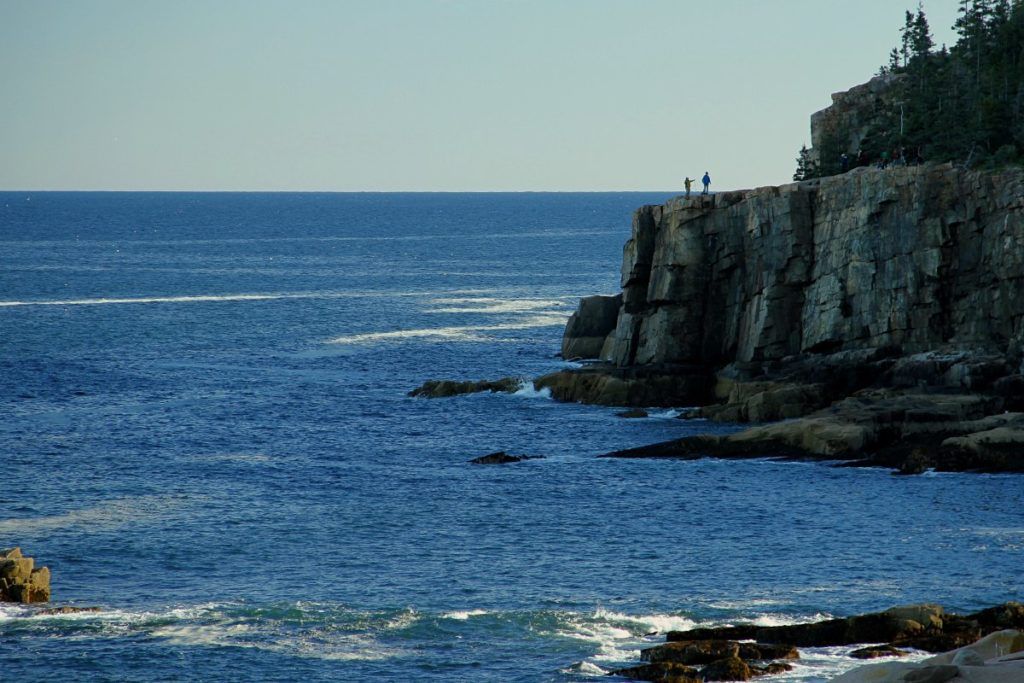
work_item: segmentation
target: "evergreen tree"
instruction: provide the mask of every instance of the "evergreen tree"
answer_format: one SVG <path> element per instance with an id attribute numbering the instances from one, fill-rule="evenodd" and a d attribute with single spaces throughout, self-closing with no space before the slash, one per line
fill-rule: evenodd
<path id="1" fill-rule="evenodd" d="M 807 180 L 819 177 L 817 167 L 807 146 L 803 145 L 800 150 L 797 160 L 797 167 L 793 177 L 793 181 L 800 181 Z"/>

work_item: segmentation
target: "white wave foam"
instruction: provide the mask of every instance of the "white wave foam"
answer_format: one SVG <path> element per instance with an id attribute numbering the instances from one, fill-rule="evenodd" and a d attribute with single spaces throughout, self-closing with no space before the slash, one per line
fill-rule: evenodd
<path id="1" fill-rule="evenodd" d="M 525 318 L 519 321 L 500 324 L 473 326 L 456 326 L 436 328 L 425 328 L 344 335 L 328 340 L 328 344 L 362 344 L 383 341 L 419 339 L 456 340 L 475 341 L 487 338 L 486 332 L 521 330 L 565 325 L 565 316 L 538 315 Z"/>
<path id="2" fill-rule="evenodd" d="M 698 623 L 684 616 L 667 614 L 637 615 L 632 615 L 608 611 L 600 607 L 594 614 L 595 618 L 605 619 L 619 623 L 634 624 L 646 633 L 654 632 L 663 633 L 674 630 L 689 630 L 697 627 Z"/>
<path id="3" fill-rule="evenodd" d="M 571 675 L 575 674 L 594 675 L 602 676 L 610 673 L 610 669 L 605 669 L 589 661 L 581 661 L 561 670 L 560 673 Z"/>
<path id="4" fill-rule="evenodd" d="M 752 620 L 742 620 L 746 623 L 751 623 L 758 626 L 781 626 L 819 622 L 834 618 L 832 615 L 825 613 L 816 613 L 811 615 L 796 617 L 790 615 L 766 613 L 755 616 Z"/>
<path id="5" fill-rule="evenodd" d="M 442 618 L 462 621 L 467 620 L 471 617 L 476 616 L 482 616 L 488 614 L 488 611 L 481 609 L 474 609 L 472 610 L 448 612 L 441 615 Z"/>
<path id="6" fill-rule="evenodd" d="M 166 495 L 146 495 L 120 498 L 104 502 L 92 507 L 75 510 L 61 514 L 28 518 L 16 518 L 0 519 L 0 534 L 16 535 L 31 532 L 35 533 L 75 527 L 80 527 L 86 531 L 112 528 L 143 519 L 149 520 L 168 516 L 173 510 L 198 499 L 194 497 L 189 497 Z"/>
<path id="7" fill-rule="evenodd" d="M 16 300 L 0 301 L 0 307 L 100 305 L 119 304 L 175 303 L 193 303 L 247 301 L 261 301 L 299 299 L 385 298 L 406 297 L 415 298 L 429 296 L 434 297 L 440 292 L 408 291 L 336 291 L 244 293 L 135 297 L 104 297 L 73 299 L 45 300 Z M 479 289 L 447 291 L 451 294 L 491 293 L 492 290 Z"/>
<path id="8" fill-rule="evenodd" d="M 676 419 L 681 413 L 681 411 L 676 409 L 669 409 L 664 411 L 658 412 L 652 412 L 648 413 L 648 417 L 655 419 Z"/>
<path id="9" fill-rule="evenodd" d="M 747 609 L 775 605 L 786 604 L 786 601 L 776 599 L 764 598 L 753 598 L 742 600 L 717 600 L 713 602 L 707 603 L 708 607 L 716 609 L 746 610 Z"/>
<path id="10" fill-rule="evenodd" d="M 459 313 L 516 313 L 564 307 L 571 301 L 568 297 L 558 298 L 522 298 L 483 296 L 472 297 L 466 296 L 458 297 L 442 297 L 430 299 L 425 304 L 440 307 L 426 310 L 430 312 Z"/>
<path id="11" fill-rule="evenodd" d="M 240 301 L 259 301 L 291 299 L 330 298 L 335 295 L 320 293 L 306 293 L 282 294 L 239 294 L 147 297 L 72 299 L 37 301 L 0 301 L 0 307 L 33 306 L 68 306 L 91 305 L 127 304 L 171 303 L 190 303 Z"/>
<path id="12" fill-rule="evenodd" d="M 523 380 L 519 389 L 511 395 L 523 398 L 536 398 L 551 399 L 551 392 L 550 388 L 546 387 L 538 390 L 532 381 Z"/>

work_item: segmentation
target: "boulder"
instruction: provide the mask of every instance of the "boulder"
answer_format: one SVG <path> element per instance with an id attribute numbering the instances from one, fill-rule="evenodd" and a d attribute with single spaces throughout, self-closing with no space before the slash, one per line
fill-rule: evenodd
<path id="1" fill-rule="evenodd" d="M 563 335 L 561 354 L 564 359 L 598 359 L 607 338 L 615 329 L 622 300 L 622 294 L 612 296 L 592 296 L 582 298 L 577 309 L 570 317 Z"/>
<path id="2" fill-rule="evenodd" d="M 18 547 L 0 551 L 0 601 L 24 603 L 48 602 L 51 596 L 50 581 L 50 570 L 46 567 L 34 567 L 34 558 L 24 557 Z"/>
<path id="3" fill-rule="evenodd" d="M 650 681 L 654 683 L 703 683 L 704 680 L 697 669 L 672 662 L 659 662 L 625 668 L 612 671 L 610 675 L 620 676 L 634 680 Z"/>
<path id="4" fill-rule="evenodd" d="M 737 656 L 726 657 L 710 663 L 701 670 L 701 675 L 705 681 L 745 681 L 753 677 L 754 673 L 748 665 Z"/>
<path id="5" fill-rule="evenodd" d="M 641 651 L 641 660 L 652 662 L 668 661 L 686 665 L 705 664 L 725 658 L 739 657 L 740 647 L 737 642 L 725 640 L 695 640 L 693 641 L 675 641 Z"/>

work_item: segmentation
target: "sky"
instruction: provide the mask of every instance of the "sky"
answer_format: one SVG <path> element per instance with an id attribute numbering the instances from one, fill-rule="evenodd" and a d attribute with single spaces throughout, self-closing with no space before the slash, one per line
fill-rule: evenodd
<path id="1" fill-rule="evenodd" d="M 810 143 L 809 114 L 830 105 L 830 95 L 868 80 L 888 58 L 910 0 L 177 0 L 0 0 L 0 190 L 507 191 L 677 190 L 684 177 L 711 173 L 714 190 L 785 183 L 791 180 L 799 147 Z M 957 0 L 928 0 L 924 3 L 937 43 L 952 43 Z"/>

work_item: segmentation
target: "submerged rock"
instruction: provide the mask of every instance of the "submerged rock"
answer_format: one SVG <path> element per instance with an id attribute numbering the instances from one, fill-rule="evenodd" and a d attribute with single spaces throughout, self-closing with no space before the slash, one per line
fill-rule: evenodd
<path id="1" fill-rule="evenodd" d="M 102 608 L 93 606 L 89 607 L 63 606 L 59 607 L 41 609 L 36 612 L 37 615 L 49 615 L 47 616 L 98 612 L 102 611 Z"/>
<path id="2" fill-rule="evenodd" d="M 497 393 L 514 393 L 522 387 L 522 380 L 514 377 L 506 377 L 498 380 L 464 381 L 440 380 L 428 380 L 419 387 L 409 392 L 408 396 L 414 397 L 437 398 L 443 398 L 466 394 L 483 392 L 487 391 Z"/>
<path id="3" fill-rule="evenodd" d="M 472 464 L 490 465 L 499 464 L 507 464 L 519 462 L 526 460 L 542 458 L 544 456 L 510 455 L 503 451 L 500 451 L 475 458 L 469 461 Z"/>
<path id="4" fill-rule="evenodd" d="M 636 408 L 621 412 L 615 414 L 617 415 L 615 416 L 627 419 L 637 419 L 650 417 L 649 416 L 648 412 L 642 409 Z"/>

